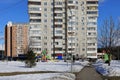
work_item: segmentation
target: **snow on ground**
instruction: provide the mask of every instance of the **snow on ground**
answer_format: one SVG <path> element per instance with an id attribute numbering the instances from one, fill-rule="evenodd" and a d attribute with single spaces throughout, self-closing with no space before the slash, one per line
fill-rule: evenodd
<path id="1" fill-rule="evenodd" d="M 25 67 L 25 63 L 24 62 L 16 61 L 8 61 L 10 62 L 4 61 L 5 62 L 1 61 L 0 62 L 0 73 L 15 72 L 24 72 L 39 71 L 58 71 L 63 73 L 49 73 L 33 74 L 24 74 L 20 75 L 8 76 L 0 76 L 0 80 L 75 80 L 75 75 L 71 73 L 67 73 L 72 71 L 71 70 L 73 71 L 71 72 L 79 72 L 84 66 L 88 64 L 88 62 L 87 61 L 81 62 L 82 61 L 77 61 L 71 65 L 71 63 L 61 61 L 55 62 L 50 61 L 48 62 L 37 62 L 37 66 L 33 67 L 34 68 L 29 68 Z"/>
<path id="2" fill-rule="evenodd" d="M 75 80 L 75 75 L 70 73 L 48 73 L 44 74 L 34 74 L 20 75 L 10 76 L 6 76 L 0 77 L 0 80 Z M 31 76 L 32 76 L 32 77 L 31 78 Z"/>
<path id="3" fill-rule="evenodd" d="M 98 59 L 100 60 L 97 60 L 95 64 L 92 65 L 94 65 L 96 70 L 103 75 L 108 76 L 120 76 L 120 61 L 114 60 L 113 59 L 110 63 L 110 65 L 109 67 L 107 63 L 106 65 L 103 61 L 104 60 Z"/>
<path id="4" fill-rule="evenodd" d="M 38 71 L 54 71 L 67 72 L 71 72 L 71 67 L 72 67 L 72 72 L 79 72 L 84 66 L 88 64 L 88 62 L 86 61 L 82 62 L 76 61 L 76 62 L 72 64 L 72 66 L 71 65 L 71 63 L 63 62 L 64 61 L 54 62 L 50 62 L 52 61 L 46 62 L 39 62 L 36 64 L 38 65 L 32 68 L 29 68 L 25 67 L 25 63 L 24 62 L 16 61 L 10 61 L 8 62 L 0 62 L 0 73 L 13 72 L 23 72 Z"/>

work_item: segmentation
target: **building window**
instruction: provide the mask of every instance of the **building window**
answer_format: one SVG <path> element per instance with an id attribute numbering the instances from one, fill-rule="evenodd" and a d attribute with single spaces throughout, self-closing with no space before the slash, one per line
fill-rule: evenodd
<path id="1" fill-rule="evenodd" d="M 96 53 L 88 53 L 87 56 L 96 56 Z"/>
<path id="2" fill-rule="evenodd" d="M 97 14 L 97 11 L 87 11 L 87 14 Z"/>
<path id="3" fill-rule="evenodd" d="M 28 4 L 31 5 L 41 5 L 41 2 L 37 2 L 29 1 Z"/>
<path id="4" fill-rule="evenodd" d="M 53 5 L 53 2 L 50 4 Z"/>
<path id="5" fill-rule="evenodd" d="M 82 48 L 82 51 L 85 51 L 85 48 Z"/>
<path id="6" fill-rule="evenodd" d="M 45 19 L 44 22 L 47 22 L 47 19 Z"/>
<path id="7" fill-rule="evenodd" d="M 45 45 L 47 45 L 46 41 L 44 44 Z"/>
<path id="8" fill-rule="evenodd" d="M 30 22 L 41 22 L 41 19 L 30 19 Z"/>
<path id="9" fill-rule="evenodd" d="M 47 8 L 44 8 L 44 11 L 47 11 Z"/>
<path id="10" fill-rule="evenodd" d="M 85 30 L 83 26 L 82 29 L 83 30 Z"/>
<path id="11" fill-rule="evenodd" d="M 44 39 L 47 39 L 47 37 L 44 37 Z"/>
<path id="12" fill-rule="evenodd" d="M 44 2 L 44 5 L 47 5 L 47 2 Z"/>
<path id="13" fill-rule="evenodd" d="M 47 14 L 44 14 L 44 17 L 47 17 Z"/>
<path id="14" fill-rule="evenodd" d="M 97 49 L 95 48 L 87 48 L 88 51 L 95 51 Z"/>
<path id="15" fill-rule="evenodd" d="M 31 7 L 30 6 L 29 11 L 41 11 L 41 8 L 37 7 Z"/>
<path id="16" fill-rule="evenodd" d="M 37 17 L 41 16 L 41 13 L 30 13 L 30 17 Z"/>

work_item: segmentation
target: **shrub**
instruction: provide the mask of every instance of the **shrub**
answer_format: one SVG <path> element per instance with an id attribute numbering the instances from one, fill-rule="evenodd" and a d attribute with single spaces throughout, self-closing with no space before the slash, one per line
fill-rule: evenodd
<path id="1" fill-rule="evenodd" d="M 35 54 L 32 50 L 28 50 L 26 56 L 26 58 L 25 63 L 26 67 L 32 68 L 32 67 L 36 66 Z"/>

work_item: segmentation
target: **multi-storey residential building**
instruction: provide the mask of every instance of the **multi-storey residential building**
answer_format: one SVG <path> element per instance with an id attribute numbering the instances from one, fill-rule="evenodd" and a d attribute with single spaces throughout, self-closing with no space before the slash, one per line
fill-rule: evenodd
<path id="1" fill-rule="evenodd" d="M 76 55 L 76 54 L 89 58 L 97 58 L 97 26 L 98 8 L 98 0 L 28 0 L 28 8 L 30 19 L 29 36 L 30 48 L 32 48 L 36 53 L 40 54 L 42 50 L 47 50 L 48 54 L 50 54 L 50 55 L 55 53 L 57 55 L 62 55 L 66 53 Z"/>
<path id="2" fill-rule="evenodd" d="M 5 56 L 10 57 L 17 57 L 21 54 L 25 54 L 28 48 L 28 24 L 12 24 L 12 22 L 8 22 L 8 23 L 5 28 Z"/>

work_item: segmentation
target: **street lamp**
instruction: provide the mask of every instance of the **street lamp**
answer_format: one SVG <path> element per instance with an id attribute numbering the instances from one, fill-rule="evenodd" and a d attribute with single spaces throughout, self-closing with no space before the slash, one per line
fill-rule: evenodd
<path id="1" fill-rule="evenodd" d="M 73 60 L 72 51 L 72 19 L 73 15 L 71 10 L 68 6 L 68 8 L 70 12 L 71 16 L 69 21 L 71 21 L 70 23 L 71 27 L 70 29 L 71 31 L 71 73 L 72 71 L 72 66 Z"/>
<path id="2" fill-rule="evenodd" d="M 3 50 L 4 52 L 3 46 L 3 42 L 2 44 L 2 60 L 4 57 L 4 53 Z"/>

